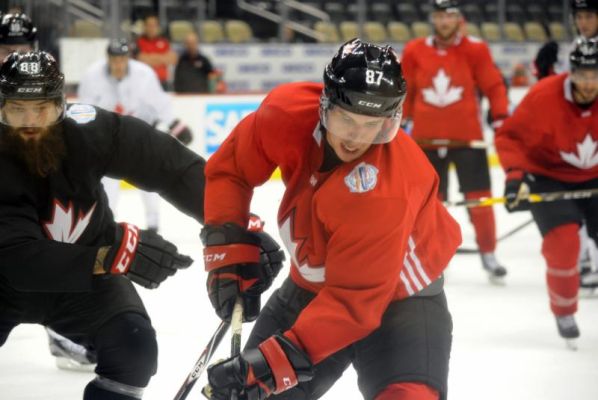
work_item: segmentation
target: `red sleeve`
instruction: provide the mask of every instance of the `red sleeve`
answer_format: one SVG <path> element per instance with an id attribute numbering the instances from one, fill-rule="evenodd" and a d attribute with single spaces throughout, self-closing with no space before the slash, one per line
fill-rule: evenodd
<path id="1" fill-rule="evenodd" d="M 532 142 L 537 135 L 533 135 L 538 123 L 534 122 L 535 115 L 534 110 L 535 96 L 532 89 L 524 98 L 517 107 L 512 115 L 506 119 L 501 128 L 496 132 L 495 141 L 496 149 L 502 166 L 505 171 L 515 169 L 526 170 L 529 163 L 526 156 L 528 146 L 533 147 Z M 537 113 L 540 114 L 540 109 Z"/>
<path id="2" fill-rule="evenodd" d="M 498 68 L 493 62 L 488 45 L 482 42 L 477 44 L 476 50 L 473 54 L 474 75 L 477 85 L 484 94 L 489 100 L 493 120 L 505 118 L 508 114 L 508 99 L 506 87 L 502 76 Z"/>
<path id="3" fill-rule="evenodd" d="M 285 334 L 307 352 L 313 362 L 317 363 L 339 350 L 365 337 L 380 326 L 383 314 L 401 286 L 406 263 L 410 262 L 412 266 L 426 272 L 427 285 L 439 277 L 461 241 L 460 228 L 437 199 L 437 179 L 431 170 L 429 176 L 422 176 L 428 187 L 413 188 L 408 197 L 420 199 L 416 201 L 381 196 L 376 198 L 353 198 L 350 204 L 337 203 L 338 209 L 351 209 L 351 217 L 331 233 L 327 249 L 325 286 L 314 299 L 301 313 L 292 328 Z"/>
<path id="4" fill-rule="evenodd" d="M 401 61 L 402 71 L 407 84 L 407 93 L 403 108 L 403 116 L 406 118 L 413 118 L 413 111 L 416 94 L 415 75 L 416 68 L 415 65 L 415 60 L 412 54 L 412 49 L 413 45 L 412 42 L 407 43 L 402 54 Z"/>
<path id="5" fill-rule="evenodd" d="M 268 180 L 276 167 L 275 155 L 269 154 L 266 147 L 273 148 L 282 147 L 275 144 L 268 146 L 267 138 L 279 129 L 283 130 L 289 123 L 290 118 L 278 118 L 274 120 L 268 116 L 278 114 L 270 111 L 268 105 L 262 105 L 257 111 L 249 115 L 240 122 L 218 149 L 208 160 L 205 170 L 206 179 L 205 200 L 205 224 L 216 224 L 228 222 L 234 222 L 242 226 L 247 224 L 250 204 L 254 187 L 259 186 Z"/>

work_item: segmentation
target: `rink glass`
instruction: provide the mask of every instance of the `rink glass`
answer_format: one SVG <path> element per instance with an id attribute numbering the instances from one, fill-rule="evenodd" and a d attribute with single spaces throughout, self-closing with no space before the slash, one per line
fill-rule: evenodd
<path id="1" fill-rule="evenodd" d="M 64 110 L 64 102 L 54 99 L 38 99 L 34 100 L 6 100 L 0 109 L 0 123 L 16 128 L 42 128 L 51 126 L 59 122 L 61 116 Z"/>

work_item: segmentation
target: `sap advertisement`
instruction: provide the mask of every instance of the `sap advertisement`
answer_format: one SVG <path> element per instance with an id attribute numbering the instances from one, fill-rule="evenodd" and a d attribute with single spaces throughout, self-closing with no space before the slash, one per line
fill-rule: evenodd
<path id="1" fill-rule="evenodd" d="M 190 127 L 194 134 L 194 138 L 190 146 L 194 150 L 206 158 L 214 153 L 236 125 L 247 115 L 256 110 L 265 96 L 261 95 L 226 95 L 190 96 L 178 95 L 173 97 L 173 101 L 176 115 Z"/>

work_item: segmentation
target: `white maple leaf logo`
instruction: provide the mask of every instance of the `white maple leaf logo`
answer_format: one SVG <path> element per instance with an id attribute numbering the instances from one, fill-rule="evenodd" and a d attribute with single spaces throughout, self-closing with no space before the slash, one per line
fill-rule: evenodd
<path id="1" fill-rule="evenodd" d="M 597 142 L 593 140 L 591 134 L 587 133 L 584 139 L 581 143 L 577 143 L 577 152 L 571 152 L 569 153 L 560 151 L 560 155 L 564 161 L 580 169 L 590 169 L 598 165 L 598 155 L 596 151 L 598 146 Z"/>
<path id="2" fill-rule="evenodd" d="M 450 87 L 451 79 L 441 67 L 432 81 L 433 86 L 422 90 L 424 101 L 435 106 L 443 108 L 461 100 L 462 97 L 463 87 Z"/>
<path id="3" fill-rule="evenodd" d="M 51 220 L 43 223 L 43 227 L 48 237 L 56 241 L 68 243 L 75 243 L 86 229 L 89 223 L 96 206 L 96 202 L 93 205 L 87 213 L 79 212 L 79 217 L 75 220 L 75 213 L 73 203 L 69 202 L 68 208 L 63 206 L 58 200 L 54 200 L 54 208 Z"/>
<path id="4" fill-rule="evenodd" d="M 299 246 L 298 242 L 293 239 L 292 228 L 292 224 L 291 220 L 294 216 L 289 216 L 284 222 L 279 229 L 282 240 L 290 254 L 293 262 L 304 279 L 310 282 L 321 283 L 325 281 L 325 270 L 324 266 L 311 266 L 306 262 L 300 263 L 297 256 L 297 250 Z"/>

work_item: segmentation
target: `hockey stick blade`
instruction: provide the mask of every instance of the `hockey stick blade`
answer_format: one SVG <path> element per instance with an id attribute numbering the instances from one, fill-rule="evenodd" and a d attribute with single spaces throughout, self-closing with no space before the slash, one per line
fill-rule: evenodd
<path id="1" fill-rule="evenodd" d="M 175 396 L 173 400 L 182 400 L 186 399 L 194 385 L 207 366 L 216 349 L 220 343 L 231 324 L 225 321 L 222 321 L 213 335 L 189 374 L 183 383 L 181 387 Z"/>

